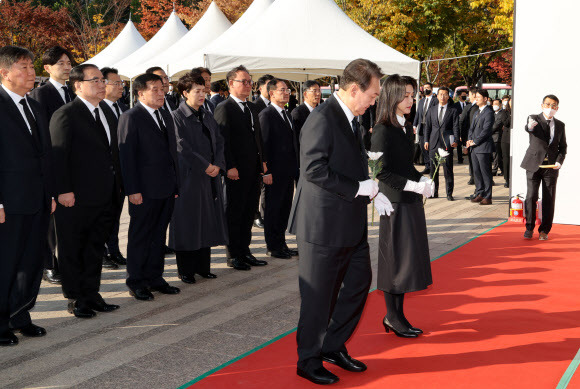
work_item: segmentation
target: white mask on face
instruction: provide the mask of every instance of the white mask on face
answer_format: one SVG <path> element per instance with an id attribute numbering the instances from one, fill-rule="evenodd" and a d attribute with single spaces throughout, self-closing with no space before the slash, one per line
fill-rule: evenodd
<path id="1" fill-rule="evenodd" d="M 549 107 L 545 107 L 547 108 L 543 108 L 543 112 L 545 116 L 549 118 L 555 116 L 555 115 L 557 111 Z"/>
<path id="2" fill-rule="evenodd" d="M 497 112 L 500 108 L 498 105 L 493 105 L 493 110 Z"/>

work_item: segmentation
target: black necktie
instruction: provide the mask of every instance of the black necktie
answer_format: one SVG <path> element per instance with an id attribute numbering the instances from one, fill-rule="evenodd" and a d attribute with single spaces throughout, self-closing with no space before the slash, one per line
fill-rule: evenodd
<path id="1" fill-rule="evenodd" d="M 442 106 L 441 105 L 440 110 L 438 118 L 439 125 L 441 125 L 443 120 L 443 116 L 444 106 Z"/>
<path id="2" fill-rule="evenodd" d="M 548 142 L 550 145 L 551 135 L 551 130 L 550 126 L 551 122 L 551 119 L 546 121 L 547 123 L 547 132 L 546 136 L 547 135 Z"/>
<path id="3" fill-rule="evenodd" d="M 65 98 L 65 103 L 67 103 L 71 102 L 71 98 L 69 94 L 68 88 L 67 86 L 63 86 L 62 88 L 64 92 Z"/>
<path id="4" fill-rule="evenodd" d="M 114 107 L 117 117 L 118 119 L 120 116 L 120 110 L 118 105 L 115 101 L 112 106 Z"/>
<path id="5" fill-rule="evenodd" d="M 108 143 L 109 141 L 106 130 L 100 117 L 99 110 L 98 108 L 95 108 L 94 112 L 97 125 L 102 131 L 107 141 Z"/>
<path id="6" fill-rule="evenodd" d="M 167 129 L 161 117 L 159 110 L 155 110 L 154 112 L 157 119 L 157 121 L 161 131 L 164 135 L 166 139 L 168 138 Z"/>
<path id="7" fill-rule="evenodd" d="M 423 110 L 422 123 L 425 123 L 426 114 L 427 110 L 428 106 L 427 108 L 428 99 L 426 97 L 425 100 Z"/>
<path id="8" fill-rule="evenodd" d="M 286 124 L 288 128 L 292 131 L 292 127 L 290 122 L 286 114 L 286 111 L 284 110 L 282 110 L 283 117 Z"/>
<path id="9" fill-rule="evenodd" d="M 354 134 L 358 141 L 359 128 L 359 124 L 356 116 L 351 122 L 352 126 L 352 129 Z"/>
<path id="10" fill-rule="evenodd" d="M 252 122 L 252 115 L 250 110 L 247 104 L 247 102 L 242 102 L 243 107 L 244 105 L 244 109 L 243 111 L 252 130 L 253 132 L 254 130 Z"/>
<path id="11" fill-rule="evenodd" d="M 36 121 L 26 102 L 25 97 L 18 102 L 23 106 L 24 113 L 30 127 L 30 132 L 32 136 L 35 145 L 39 150 L 41 144 Z"/>

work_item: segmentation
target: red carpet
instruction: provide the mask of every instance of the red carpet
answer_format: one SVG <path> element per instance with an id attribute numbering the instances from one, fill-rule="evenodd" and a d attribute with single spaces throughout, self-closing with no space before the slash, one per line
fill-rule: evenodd
<path id="1" fill-rule="evenodd" d="M 406 300 L 406 314 L 413 324 L 428 331 L 417 339 L 401 339 L 392 334 L 385 334 L 381 324 L 385 309 L 382 293 L 376 291 L 370 294 L 361 323 L 347 346 L 351 355 L 365 362 L 369 370 L 358 374 L 346 372 L 333 365 L 325 365 L 342 379 L 334 388 L 556 388 L 580 348 L 580 226 L 555 225 L 547 242 L 537 241 L 537 231 L 532 241 L 523 240 L 523 225 L 504 224 L 433 262 L 434 285 L 426 291 L 410 294 Z M 184 386 L 196 389 L 271 388 L 312 388 L 319 387 L 296 376 L 295 369 L 297 358 L 295 332 L 205 377 L 201 377 Z M 567 388 L 580 388 L 580 367 L 568 384 Z"/>

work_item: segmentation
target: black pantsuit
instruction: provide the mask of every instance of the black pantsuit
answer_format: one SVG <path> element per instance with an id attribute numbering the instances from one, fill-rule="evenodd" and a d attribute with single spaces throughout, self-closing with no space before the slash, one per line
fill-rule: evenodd
<path id="1" fill-rule="evenodd" d="M 129 204 L 130 221 L 128 234 L 127 261 L 127 269 L 128 277 L 126 281 L 127 286 L 133 290 L 149 287 L 161 287 L 167 284 L 163 278 L 164 266 L 164 250 L 166 231 L 172 216 L 174 204 L 174 195 L 164 199 L 157 199 L 143 198 L 143 203 L 139 205 Z"/>
<path id="2" fill-rule="evenodd" d="M 100 302 L 99 292 L 102 267 L 103 242 L 107 241 L 113 221 L 113 207 L 111 203 L 102 206 L 88 206 L 76 205 L 72 207 L 65 207 L 59 204 L 55 214 L 57 233 L 60 238 L 59 257 L 62 280 L 62 287 L 65 298 L 76 300 L 79 306 L 89 302 Z"/>

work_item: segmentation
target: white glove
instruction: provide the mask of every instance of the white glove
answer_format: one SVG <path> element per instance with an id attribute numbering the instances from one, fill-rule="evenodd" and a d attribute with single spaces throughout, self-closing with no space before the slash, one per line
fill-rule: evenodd
<path id="1" fill-rule="evenodd" d="M 533 119 L 530 116 L 528 119 L 528 130 L 533 130 L 538 123 L 538 122 Z"/>
<path id="2" fill-rule="evenodd" d="M 381 216 L 385 215 L 390 216 L 393 211 L 394 213 L 394 208 L 393 208 L 391 203 L 389 200 L 383 193 L 379 192 L 377 196 L 374 199 L 374 206 L 380 216 Z"/>
<path id="3" fill-rule="evenodd" d="M 422 195 L 426 197 L 429 197 L 433 195 L 433 188 L 432 188 L 434 184 L 432 184 L 428 182 L 417 182 L 409 180 L 408 180 L 404 188 L 404 191 L 409 191 L 417 193 Z"/>
<path id="4" fill-rule="evenodd" d="M 367 180 L 359 182 L 359 188 L 357 193 L 355 197 L 362 196 L 367 196 L 372 199 L 376 196 L 379 191 L 379 189 L 378 185 L 374 180 L 370 179 Z"/>
<path id="5" fill-rule="evenodd" d="M 419 183 L 420 182 L 427 182 L 432 180 L 430 178 L 425 176 L 421 176 Z"/>
<path id="6" fill-rule="evenodd" d="M 555 162 L 556 167 L 552 168 L 555 170 L 559 170 L 561 167 L 562 166 L 561 163 L 557 162 Z"/>

